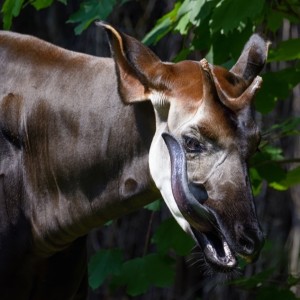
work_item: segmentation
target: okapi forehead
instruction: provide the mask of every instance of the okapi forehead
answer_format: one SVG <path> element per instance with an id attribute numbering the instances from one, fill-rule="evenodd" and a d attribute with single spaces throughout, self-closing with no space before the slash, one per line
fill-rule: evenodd
<path id="1" fill-rule="evenodd" d="M 199 62 L 193 61 L 184 61 L 182 62 L 168 65 L 168 71 L 165 82 L 168 88 L 166 95 L 171 101 L 171 108 L 169 116 L 169 129 L 174 130 L 179 128 L 184 124 L 191 123 L 200 128 L 204 128 L 204 131 L 215 137 L 220 135 L 225 136 L 233 135 L 233 133 L 235 126 L 231 118 L 232 113 L 221 102 L 215 89 L 210 96 L 210 99 L 205 99 L 203 91 L 204 89 L 203 73 Z M 228 73 L 222 70 L 218 74 L 220 81 L 227 81 L 222 77 Z M 212 126 L 208 124 L 214 124 Z"/>
<path id="2" fill-rule="evenodd" d="M 168 88 L 167 93 L 167 97 L 176 101 L 176 105 L 182 106 L 186 110 L 192 113 L 198 108 L 201 101 L 203 97 L 203 83 L 202 74 L 199 63 L 192 61 L 184 61 L 175 64 L 171 64 L 167 65 L 167 71 L 165 79 L 166 84 Z"/>

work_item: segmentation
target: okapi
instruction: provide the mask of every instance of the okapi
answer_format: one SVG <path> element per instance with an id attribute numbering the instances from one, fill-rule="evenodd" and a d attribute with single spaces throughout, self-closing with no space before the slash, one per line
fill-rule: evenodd
<path id="1" fill-rule="evenodd" d="M 0 265 L 0 299 L 35 300 L 85 299 L 87 287 L 86 235 L 91 229 L 135 210 L 156 199 L 161 195 L 178 223 L 195 241 L 202 250 L 207 265 L 218 272 L 229 272 L 236 269 L 238 255 L 250 262 L 256 258 L 263 244 L 263 237 L 256 215 L 246 162 L 258 147 L 260 135 L 253 118 L 252 101 L 263 80 L 258 76 L 266 61 L 267 44 L 258 34 L 251 37 L 237 62 L 230 70 L 209 64 L 206 60 L 165 63 L 140 42 L 107 24 L 99 23 L 108 33 L 113 58 L 100 58 L 65 50 L 30 36 L 7 32 L 0 32 Z"/>

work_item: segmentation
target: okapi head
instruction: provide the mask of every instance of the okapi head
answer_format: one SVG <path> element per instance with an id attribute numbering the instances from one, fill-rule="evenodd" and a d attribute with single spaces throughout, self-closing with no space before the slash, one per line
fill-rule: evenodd
<path id="1" fill-rule="evenodd" d="M 150 172 L 168 207 L 182 228 L 192 236 L 203 252 L 207 263 L 217 271 L 226 272 L 237 268 L 237 255 L 251 262 L 256 258 L 263 244 L 263 236 L 257 220 L 246 162 L 257 149 L 260 138 L 259 130 L 254 121 L 251 103 L 263 80 L 258 75 L 265 63 L 268 45 L 259 35 L 253 35 L 246 45 L 239 59 L 230 71 L 223 68 L 211 65 L 204 59 L 200 61 L 184 61 L 177 63 L 164 63 L 151 51 L 135 39 L 119 32 L 109 25 L 100 23 L 107 31 L 116 66 L 119 93 L 123 101 L 127 104 L 143 101 L 151 101 L 155 112 L 156 120 L 156 132 L 152 142 L 149 158 Z"/>

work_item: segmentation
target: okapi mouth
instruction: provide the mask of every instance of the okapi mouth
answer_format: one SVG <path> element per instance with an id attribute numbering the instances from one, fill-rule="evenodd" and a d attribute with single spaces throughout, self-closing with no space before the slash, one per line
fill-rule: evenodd
<path id="1" fill-rule="evenodd" d="M 226 273 L 230 272 L 237 267 L 237 260 L 234 254 L 230 248 L 226 240 L 220 232 L 211 232 L 203 233 L 196 230 L 192 229 L 193 234 L 198 245 L 202 249 L 205 259 L 206 263 L 207 263 L 211 266 L 214 271 Z"/>
<path id="2" fill-rule="evenodd" d="M 167 133 L 163 133 L 162 136 L 166 144 L 169 151 L 171 163 L 171 180 L 172 192 L 177 205 L 181 213 L 191 226 L 192 234 L 193 238 L 202 250 L 206 261 L 215 271 L 225 273 L 231 271 L 237 267 L 237 260 L 234 254 L 225 238 L 213 212 L 207 207 L 201 204 L 207 199 L 207 193 L 204 191 L 198 194 L 202 195 L 203 199 L 196 198 L 190 190 L 187 178 L 186 161 L 184 150 L 182 146 L 175 137 Z"/>

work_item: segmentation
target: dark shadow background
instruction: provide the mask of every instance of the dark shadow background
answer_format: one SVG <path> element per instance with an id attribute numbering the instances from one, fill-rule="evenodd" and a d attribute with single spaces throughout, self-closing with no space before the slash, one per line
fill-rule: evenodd
<path id="1" fill-rule="evenodd" d="M 261 220 L 263 229 L 269 240 L 259 260 L 254 264 L 246 268 L 245 277 L 264 270 L 270 266 L 277 265 L 273 278 L 275 283 L 279 285 L 286 280 L 289 265 L 299 274 L 299 259 L 295 258 L 292 263 L 287 254 L 288 249 L 295 249 L 299 243 L 300 233 L 300 190 L 299 186 L 287 192 L 279 192 L 269 189 L 265 186 L 261 195 L 256 199 L 259 219 Z M 31 34 L 65 48 L 98 56 L 110 56 L 107 40 L 104 31 L 94 25 L 91 26 L 79 36 L 74 35 L 74 24 L 67 24 L 66 22 L 70 15 L 79 8 L 79 1 L 73 1 L 66 6 L 56 1 L 50 8 L 38 12 L 28 5 L 13 22 L 12 30 L 22 33 Z M 114 221 L 109 227 L 94 230 L 89 237 L 88 247 L 90 255 L 99 249 L 121 247 L 126 253 L 126 258 L 128 259 L 143 255 L 147 232 L 154 232 L 161 221 L 171 215 L 164 206 L 161 211 L 154 213 L 144 209 Z M 201 273 L 201 269 L 188 263 L 188 258 L 177 257 L 175 283 L 172 287 L 163 289 L 153 288 L 147 294 L 135 298 L 145 300 L 164 300 L 179 299 L 183 300 L 202 299 L 255 299 L 253 292 L 222 284 L 220 280 L 214 277 L 206 278 Z M 174 1 L 168 0 L 156 0 L 150 1 L 142 0 L 140 1 L 129 1 L 120 8 L 114 10 L 108 21 L 119 29 L 141 40 L 150 29 L 154 26 L 157 19 L 173 8 Z M 284 102 L 280 102 L 276 110 L 266 117 L 259 117 L 259 122 L 265 125 L 272 125 L 278 117 L 299 116 L 300 110 L 300 90 L 298 86 L 291 97 Z M 163 60 L 169 60 L 179 52 L 184 42 L 180 35 L 170 34 L 151 49 Z M 104 286 L 99 289 L 90 293 L 89 300 L 104 299 L 132 299 L 126 295 L 124 289 L 112 294 L 108 286 Z M 300 157 L 300 142 L 298 137 L 275 141 L 275 143 L 282 145 L 288 157 Z M 292 35 L 299 36 L 299 28 L 286 23 L 278 35 L 278 39 L 288 38 Z M 276 63 L 267 67 L 275 70 L 279 67 Z M 194 58 L 200 59 L 200 53 L 195 53 Z"/>

